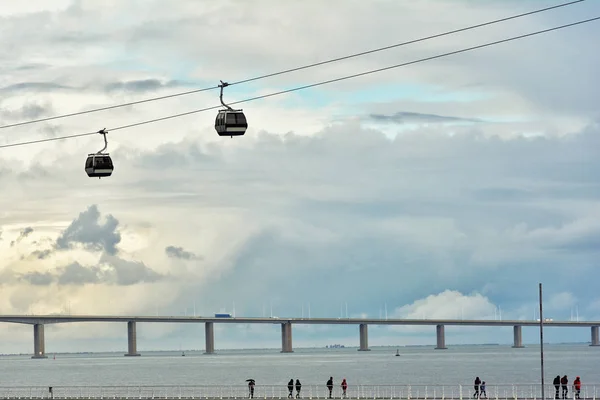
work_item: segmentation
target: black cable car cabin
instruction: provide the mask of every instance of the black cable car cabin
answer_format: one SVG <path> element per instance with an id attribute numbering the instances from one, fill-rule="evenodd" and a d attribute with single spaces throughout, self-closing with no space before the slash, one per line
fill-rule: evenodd
<path id="1" fill-rule="evenodd" d="M 107 154 L 88 154 L 88 156 L 85 165 L 85 171 L 89 177 L 98 177 L 98 178 L 111 176 L 114 169 L 113 163 L 111 157 Z"/>
<path id="2" fill-rule="evenodd" d="M 219 136 L 239 136 L 243 135 L 247 129 L 248 125 L 246 118 L 242 110 L 230 110 L 226 109 L 221 111 L 220 109 L 215 121 L 215 128 Z"/>

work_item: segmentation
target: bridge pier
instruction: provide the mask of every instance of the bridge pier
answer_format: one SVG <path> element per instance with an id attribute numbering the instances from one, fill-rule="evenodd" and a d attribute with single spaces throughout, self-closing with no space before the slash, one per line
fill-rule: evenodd
<path id="1" fill-rule="evenodd" d="M 137 341 L 136 326 L 136 322 L 134 321 L 128 321 L 128 353 L 125 354 L 125 356 L 140 356 L 140 355 L 137 351 Z"/>
<path id="2" fill-rule="evenodd" d="M 364 324 L 360 324 L 359 329 L 359 347 L 358 351 L 370 351 L 369 347 L 368 346 L 368 325 L 363 323 Z"/>
<path id="3" fill-rule="evenodd" d="M 206 322 L 205 325 L 205 353 L 203 354 L 214 354 L 214 323 L 212 322 Z"/>
<path id="4" fill-rule="evenodd" d="M 48 357 L 45 354 L 45 345 L 44 328 L 44 324 L 33 324 L 34 340 L 34 353 L 31 359 L 44 359 Z"/>
<path id="5" fill-rule="evenodd" d="M 523 344 L 522 343 L 522 326 L 516 324 L 513 328 L 513 343 L 514 341 L 512 348 L 524 348 Z"/>
<path id="6" fill-rule="evenodd" d="M 445 326 L 441 324 L 437 324 L 439 325 L 436 325 L 436 335 L 437 345 L 435 349 L 447 349 L 446 345 L 445 344 Z"/>
<path id="7" fill-rule="evenodd" d="M 599 328 L 600 328 L 599 326 L 592 326 L 591 329 L 591 345 L 589 346 L 600 346 Z"/>
<path id="8" fill-rule="evenodd" d="M 282 341 L 282 348 L 281 353 L 289 353 L 293 352 L 292 343 L 292 324 L 291 322 L 281 323 Z"/>

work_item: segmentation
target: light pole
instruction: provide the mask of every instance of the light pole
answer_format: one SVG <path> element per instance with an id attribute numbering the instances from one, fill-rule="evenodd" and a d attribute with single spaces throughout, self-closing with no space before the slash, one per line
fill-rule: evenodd
<path id="1" fill-rule="evenodd" d="M 542 400 L 545 400 L 544 381 L 544 367 L 543 344 L 543 324 L 544 320 L 543 316 L 542 295 L 542 283 L 539 283 L 539 303 L 540 337 L 540 353 L 541 375 L 541 390 Z"/>

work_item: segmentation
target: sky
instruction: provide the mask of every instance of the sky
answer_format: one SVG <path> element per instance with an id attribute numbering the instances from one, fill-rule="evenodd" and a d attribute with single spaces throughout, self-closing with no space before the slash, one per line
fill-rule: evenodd
<path id="1" fill-rule="evenodd" d="M 321 317 L 428 318 L 537 319 L 538 283 L 544 284 L 544 316 L 556 320 L 600 320 L 599 270 L 600 236 L 600 128 L 597 38 L 600 26 L 597 21 L 538 36 L 237 105 L 243 109 L 250 124 L 244 137 L 219 137 L 214 128 L 215 110 L 116 131 L 112 128 L 219 105 L 217 89 L 40 123 L 0 129 L 0 145 L 108 129 L 108 148 L 116 169 L 110 178 L 92 179 L 84 173 L 85 156 L 104 146 L 100 135 L 0 149 L 0 314 L 201 315 L 228 312 L 243 316 Z M 395 0 L 293 1 L 179 1 L 136 0 L 0 2 L 0 126 L 214 86 L 221 80 L 233 82 L 419 38 L 557 4 L 549 1 L 503 1 L 427 0 L 406 3 Z M 360 57 L 228 87 L 223 99 L 232 102 L 394 65 L 599 16 L 600 3 L 591 0 L 531 16 Z M 121 351 L 127 348 L 126 324 L 80 323 L 45 326 L 46 351 Z M 138 324 L 138 350 L 204 348 L 204 327 L 199 324 Z M 279 325 L 215 326 L 215 348 L 281 347 Z M 357 326 L 297 326 L 293 329 L 293 346 L 358 345 Z M 369 327 L 369 345 L 435 344 L 435 327 Z M 512 343 L 512 328 L 446 327 L 446 343 Z M 31 352 L 34 344 L 31 325 L 0 324 L 0 353 Z M 545 336 L 549 342 L 590 341 L 589 328 L 549 328 Z M 524 327 L 524 343 L 539 341 L 536 329 Z"/>

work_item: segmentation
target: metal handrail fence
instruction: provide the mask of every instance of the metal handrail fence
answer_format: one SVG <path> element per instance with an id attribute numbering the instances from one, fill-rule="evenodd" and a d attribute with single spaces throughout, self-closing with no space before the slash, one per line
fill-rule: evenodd
<path id="1" fill-rule="evenodd" d="M 161 385 L 99 386 L 82 385 L 80 386 L 8 386 L 0 387 L 0 399 L 107 399 L 219 399 L 245 399 L 250 397 L 248 385 Z M 331 399 L 371 399 L 464 400 L 474 398 L 475 390 L 473 385 L 361 385 L 348 385 L 345 396 L 338 383 L 333 389 Z M 541 399 L 541 386 L 537 384 L 514 384 L 510 385 L 486 385 L 486 397 L 481 392 L 480 399 L 499 400 L 518 400 L 523 399 L 534 400 Z M 289 399 L 289 393 L 286 385 L 254 385 L 253 399 Z M 329 389 L 324 384 L 316 385 L 304 384 L 298 396 L 295 387 L 291 397 L 303 399 L 329 399 Z M 600 400 L 600 384 L 586 384 L 581 387 L 579 399 Z M 555 386 L 545 385 L 546 399 L 555 399 Z M 569 383 L 567 399 L 572 400 L 577 399 L 574 387 Z M 559 388 L 559 398 L 562 400 L 562 388 Z"/>

